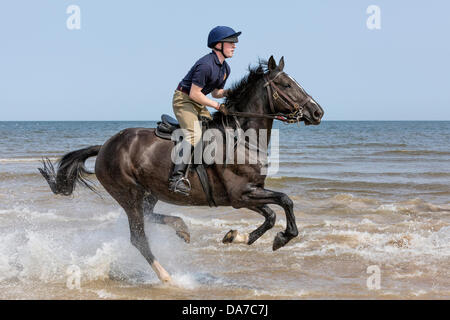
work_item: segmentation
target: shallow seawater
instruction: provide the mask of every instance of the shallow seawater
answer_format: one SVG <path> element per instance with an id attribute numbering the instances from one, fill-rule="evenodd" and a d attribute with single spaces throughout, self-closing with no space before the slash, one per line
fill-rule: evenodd
<path id="1" fill-rule="evenodd" d="M 0 298 L 5 299 L 345 299 L 413 299 L 450 298 L 450 128 L 450 122 L 326 122 L 316 127 L 278 126 L 280 139 L 279 170 L 267 179 L 267 188 L 287 193 L 293 201 L 299 236 L 277 251 L 272 252 L 272 243 L 276 233 L 284 229 L 286 219 L 282 208 L 271 205 L 277 214 L 276 225 L 251 246 L 240 244 L 224 245 L 221 238 L 231 229 L 249 233 L 263 222 L 262 217 L 247 209 L 192 207 L 182 207 L 158 202 L 155 212 L 183 217 L 191 232 L 191 243 L 187 244 L 168 226 L 147 224 L 146 229 L 152 250 L 160 262 L 172 275 L 174 282 L 171 286 L 161 284 L 145 260 L 130 243 L 127 217 L 122 208 L 99 186 L 100 197 L 88 189 L 78 188 L 72 197 L 54 196 L 36 169 L 42 156 L 55 160 L 66 152 L 103 142 L 117 131 L 127 127 L 154 126 L 153 122 L 0 122 Z M 371 290 L 368 285 L 374 266 L 379 271 L 380 289 Z M 92 169 L 95 159 L 89 159 L 86 165 Z"/>

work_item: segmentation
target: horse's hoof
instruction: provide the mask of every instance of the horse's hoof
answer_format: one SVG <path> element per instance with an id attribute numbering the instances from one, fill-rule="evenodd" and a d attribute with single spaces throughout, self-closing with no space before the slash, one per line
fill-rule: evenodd
<path id="1" fill-rule="evenodd" d="M 161 279 L 161 281 L 163 284 L 167 284 L 169 285 L 173 284 L 173 282 L 170 276 L 166 277 L 165 277 Z"/>
<path id="2" fill-rule="evenodd" d="M 190 243 L 190 236 L 189 232 L 182 231 L 178 231 L 176 232 L 177 236 L 178 236 L 183 239 L 186 243 Z"/>
<path id="3" fill-rule="evenodd" d="M 293 237 L 290 237 L 286 236 L 284 232 L 278 232 L 274 240 L 273 245 L 273 251 L 275 251 L 280 248 L 287 244 Z"/>
<path id="4" fill-rule="evenodd" d="M 232 243 L 236 237 L 238 232 L 236 231 L 238 230 L 230 230 L 224 237 L 222 241 L 224 243 Z"/>
<path id="5" fill-rule="evenodd" d="M 158 261 L 155 260 L 152 264 L 151 266 L 154 271 L 162 283 L 167 284 L 173 283 L 172 282 L 172 280 L 168 272 L 160 265 Z"/>

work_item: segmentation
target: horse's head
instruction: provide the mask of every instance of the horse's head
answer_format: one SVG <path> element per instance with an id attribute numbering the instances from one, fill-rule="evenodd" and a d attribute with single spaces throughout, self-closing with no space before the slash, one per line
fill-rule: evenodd
<path id="1" fill-rule="evenodd" d="M 265 77 L 265 86 L 268 92 L 268 96 L 271 112 L 280 115 L 280 120 L 290 123 L 294 123 L 302 121 L 307 125 L 311 124 L 318 125 L 324 115 L 324 111 L 316 101 L 291 77 L 283 71 L 284 67 L 284 58 L 282 57 L 277 65 L 272 55 L 268 61 L 268 72 Z"/>

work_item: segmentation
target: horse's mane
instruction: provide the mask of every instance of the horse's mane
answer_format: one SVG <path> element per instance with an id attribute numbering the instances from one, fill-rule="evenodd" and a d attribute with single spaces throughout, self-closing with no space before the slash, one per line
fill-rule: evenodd
<path id="1" fill-rule="evenodd" d="M 233 111 L 246 111 L 242 110 L 242 106 L 245 106 L 247 101 L 254 95 L 255 91 L 260 89 L 254 85 L 264 76 L 268 69 L 268 65 L 266 60 L 262 60 L 260 59 L 255 67 L 249 66 L 249 73 L 240 80 L 232 85 L 224 102 L 228 110 Z M 221 123 L 223 114 L 219 112 L 215 112 L 213 115 L 213 122 L 217 123 Z"/>

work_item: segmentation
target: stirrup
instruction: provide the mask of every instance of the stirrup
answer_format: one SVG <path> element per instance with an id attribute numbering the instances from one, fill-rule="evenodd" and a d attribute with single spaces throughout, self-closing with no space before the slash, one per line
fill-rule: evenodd
<path id="1" fill-rule="evenodd" d="M 191 186 L 190 182 L 187 178 L 183 177 L 181 177 L 177 182 L 176 180 L 174 187 L 173 192 L 178 193 L 180 193 L 185 195 L 189 195 L 191 190 Z M 178 184 L 183 181 L 185 181 L 187 184 L 187 189 L 189 190 L 185 191 L 177 189 Z"/>

